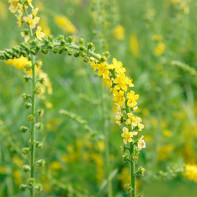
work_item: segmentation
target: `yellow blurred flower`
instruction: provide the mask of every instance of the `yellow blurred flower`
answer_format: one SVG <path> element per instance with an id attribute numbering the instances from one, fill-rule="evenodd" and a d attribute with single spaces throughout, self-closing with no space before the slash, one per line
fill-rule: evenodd
<path id="1" fill-rule="evenodd" d="M 136 34 L 131 34 L 130 37 L 130 50 L 132 54 L 134 57 L 138 57 L 139 55 L 139 44 L 138 39 Z"/>
<path id="2" fill-rule="evenodd" d="M 119 40 L 124 40 L 124 34 L 125 32 L 123 26 L 119 25 L 118 25 L 114 28 L 113 33 L 114 37 Z"/>
<path id="3" fill-rule="evenodd" d="M 159 42 L 154 51 L 154 55 L 156 56 L 160 56 L 163 55 L 166 47 L 164 43 L 163 42 Z"/>
<path id="4" fill-rule="evenodd" d="M 12 162 L 16 164 L 17 166 L 21 167 L 23 164 L 23 162 L 19 157 L 15 156 L 12 158 Z"/>
<path id="5" fill-rule="evenodd" d="M 8 14 L 7 10 L 7 6 L 2 2 L 0 0 L 0 20 L 5 20 L 6 19 Z"/>
<path id="6" fill-rule="evenodd" d="M 39 23 L 39 24 L 42 28 L 45 35 L 45 36 L 49 36 L 51 33 L 51 31 L 47 23 L 47 19 L 44 17 L 42 17 Z"/>
<path id="7" fill-rule="evenodd" d="M 0 166 L 0 174 L 6 174 L 6 167 L 2 166 Z"/>
<path id="8" fill-rule="evenodd" d="M 76 33 L 77 29 L 76 28 L 67 17 L 63 16 L 55 16 L 54 19 L 55 23 L 64 31 L 67 33 L 71 33 L 72 34 Z"/>
<path id="9" fill-rule="evenodd" d="M 197 183 L 197 165 L 195 164 L 187 164 L 185 167 L 186 172 L 185 173 L 185 177 L 188 179 L 193 181 Z"/>
<path id="10" fill-rule="evenodd" d="M 50 164 L 50 168 L 53 170 L 61 170 L 62 168 L 62 164 L 58 161 L 54 161 Z"/>
<path id="11" fill-rule="evenodd" d="M 18 185 L 20 185 L 22 182 L 21 175 L 21 171 L 19 170 L 14 170 L 13 172 L 14 182 Z"/>

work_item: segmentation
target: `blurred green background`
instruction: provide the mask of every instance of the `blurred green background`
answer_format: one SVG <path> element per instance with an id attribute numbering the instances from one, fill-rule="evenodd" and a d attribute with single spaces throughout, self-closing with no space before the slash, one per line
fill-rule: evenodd
<path id="1" fill-rule="evenodd" d="M 146 169 L 145 176 L 137 179 L 137 191 L 147 197 L 192 197 L 196 196 L 197 168 L 197 97 L 196 89 L 197 83 L 197 41 L 196 16 L 197 0 L 102 0 L 100 8 L 98 10 L 98 1 L 90 0 L 34 0 L 34 5 L 39 8 L 40 23 L 46 35 L 72 35 L 76 40 L 81 37 L 88 42 L 92 41 L 96 44 L 98 53 L 107 50 L 111 53 L 109 61 L 114 57 L 122 62 L 127 71 L 127 75 L 134 79 L 135 93 L 140 94 L 139 105 L 139 113 L 145 126 L 144 133 L 147 148 L 142 151 L 139 163 Z M 42 131 L 37 132 L 37 139 L 44 142 L 44 148 L 36 152 L 37 159 L 42 158 L 46 160 L 46 168 L 37 171 L 38 180 L 43 184 L 43 192 L 38 193 L 37 196 L 44 197 L 66 196 L 71 197 L 107 196 L 107 176 L 112 177 L 113 191 L 113 196 L 121 197 L 128 196 L 124 189 L 124 185 L 129 183 L 129 167 L 121 160 L 121 153 L 119 148 L 122 144 L 122 140 L 119 126 L 115 124 L 114 106 L 112 101 L 112 97 L 107 88 L 103 90 L 101 81 L 82 60 L 64 55 L 55 55 L 51 53 L 47 55 L 37 55 L 43 62 L 42 71 L 48 75 L 49 82 L 44 95 L 37 104 L 38 108 L 45 108 L 45 116 L 41 119 L 45 126 Z M 27 118 L 28 112 L 25 108 L 21 96 L 25 92 L 30 92 L 29 85 L 23 82 L 24 71 L 0 61 L 0 197 L 27 197 L 29 192 L 21 193 L 17 187 L 26 180 L 27 175 L 21 171 L 21 166 L 27 162 L 28 158 L 21 153 L 21 149 L 28 145 L 29 135 L 20 133 L 19 129 L 21 125 L 28 125 Z M 0 49 L 9 48 L 23 41 L 20 35 L 22 28 L 17 27 L 15 16 L 8 11 L 9 3 L 5 0 L 0 0 Z M 109 150 L 110 169 L 106 169 L 107 156 L 106 158 L 107 146 Z M 104 131 L 103 117 L 107 128 L 107 135 Z M 108 135 L 108 142 L 104 141 Z"/>

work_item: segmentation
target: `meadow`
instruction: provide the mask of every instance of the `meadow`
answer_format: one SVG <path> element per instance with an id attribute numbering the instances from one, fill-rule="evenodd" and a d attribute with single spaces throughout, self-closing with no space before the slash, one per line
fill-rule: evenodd
<path id="1" fill-rule="evenodd" d="M 178 197 L 195 197 L 197 192 L 197 47 L 197 17 L 196 13 L 197 1 L 192 0 L 14 0 L 0 0 L 0 197 Z"/>

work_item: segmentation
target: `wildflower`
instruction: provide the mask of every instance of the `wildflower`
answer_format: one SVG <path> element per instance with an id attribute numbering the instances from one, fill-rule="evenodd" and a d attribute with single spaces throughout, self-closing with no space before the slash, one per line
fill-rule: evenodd
<path id="1" fill-rule="evenodd" d="M 22 4 L 19 3 L 19 0 L 9 0 L 10 5 L 11 4 L 9 8 L 9 9 L 12 13 L 16 13 L 19 9 L 22 9 Z"/>
<path id="2" fill-rule="evenodd" d="M 119 25 L 115 27 L 113 31 L 113 34 L 116 39 L 120 40 L 124 40 L 124 28 L 120 25 Z"/>
<path id="3" fill-rule="evenodd" d="M 41 31 L 42 29 L 42 27 L 38 26 L 36 31 L 36 35 L 38 39 L 42 40 L 42 38 L 46 35 Z"/>
<path id="4" fill-rule="evenodd" d="M 156 56 L 160 56 L 163 55 L 164 52 L 166 47 L 164 43 L 163 42 L 159 42 L 154 52 L 154 53 Z"/>
<path id="5" fill-rule="evenodd" d="M 137 135 L 137 132 L 129 132 L 128 128 L 124 127 L 123 130 L 123 132 L 121 136 L 125 139 L 123 139 L 124 144 L 127 144 L 127 142 L 130 142 L 128 143 L 133 142 L 132 136 L 133 137 L 135 135 Z"/>
<path id="6" fill-rule="evenodd" d="M 120 106 L 123 106 L 124 102 L 125 102 L 124 91 L 120 90 L 121 91 L 114 90 L 113 94 L 114 96 L 113 100 L 117 102 L 118 102 L 119 107 Z"/>
<path id="7" fill-rule="evenodd" d="M 126 71 L 126 70 L 123 66 L 123 64 L 119 61 L 117 61 L 114 57 L 113 59 L 113 65 L 112 63 L 109 67 L 109 69 L 115 69 L 116 73 L 119 74 L 127 72 Z"/>
<path id="8" fill-rule="evenodd" d="M 127 99 L 128 97 L 127 105 L 130 107 L 135 107 L 137 105 L 137 101 L 139 97 L 138 93 L 136 96 L 134 91 L 131 91 L 127 93 Z"/>
<path id="9" fill-rule="evenodd" d="M 98 76 L 104 75 L 102 76 L 106 77 L 109 76 L 109 70 L 105 62 L 100 62 L 102 63 L 98 65 Z"/>
<path id="10" fill-rule="evenodd" d="M 131 87 L 135 86 L 132 84 L 132 80 L 130 78 L 126 77 L 124 73 L 120 73 L 119 77 L 114 80 L 115 84 L 116 83 L 118 84 L 116 86 L 117 90 L 121 89 L 125 91 L 127 90 L 127 86 Z"/>
<path id="11" fill-rule="evenodd" d="M 141 137 L 138 142 L 138 149 L 141 150 L 141 149 L 146 147 L 145 141 L 143 140 L 144 136 L 141 136 Z"/>
<path id="12" fill-rule="evenodd" d="M 35 28 L 36 24 L 38 24 L 38 23 L 40 19 L 39 17 L 34 17 L 31 13 L 30 15 L 26 17 L 27 16 L 23 17 L 23 19 L 32 29 Z"/>

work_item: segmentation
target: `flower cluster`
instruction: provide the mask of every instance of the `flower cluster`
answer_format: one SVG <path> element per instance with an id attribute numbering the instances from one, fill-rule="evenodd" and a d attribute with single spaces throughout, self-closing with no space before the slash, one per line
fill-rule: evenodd
<path id="1" fill-rule="evenodd" d="M 36 31 L 35 32 L 36 36 L 38 39 L 42 39 L 45 35 L 42 31 L 42 27 L 36 25 L 38 24 L 40 19 L 37 15 L 38 11 L 38 8 L 34 8 L 34 7 L 32 4 L 32 0 L 9 0 L 10 5 L 9 9 L 12 13 L 16 13 L 15 15 L 18 20 L 17 24 L 18 24 L 20 28 L 23 24 L 24 23 L 28 25 L 31 29 L 32 30 L 37 27 Z M 25 41 L 28 41 L 30 38 L 30 34 L 28 30 L 23 30 L 25 31 L 21 32 L 21 36 L 24 37 Z M 31 14 L 28 14 L 28 10 L 31 10 Z"/>
<path id="2" fill-rule="evenodd" d="M 113 99 L 116 103 L 116 123 L 120 125 L 124 123 L 128 126 L 123 128 L 123 132 L 122 135 L 124 144 L 131 143 L 129 142 L 134 142 L 133 137 L 137 135 L 138 135 L 138 131 L 141 131 L 144 127 L 144 125 L 140 122 L 142 122 L 141 118 L 134 115 L 134 113 L 137 109 L 137 101 L 139 97 L 133 90 L 129 89 L 134 86 L 131 79 L 125 75 L 126 69 L 124 68 L 122 63 L 118 61 L 114 58 L 113 63 L 109 65 L 105 62 L 100 62 L 96 60 L 93 58 L 91 58 L 90 64 L 93 69 L 93 71 L 98 71 L 98 76 L 102 76 L 103 80 L 103 81 L 107 86 L 111 88 L 111 90 L 113 93 Z M 138 145 L 139 149 L 143 148 L 145 147 L 145 143 L 142 137 L 140 140 L 138 141 Z"/>

